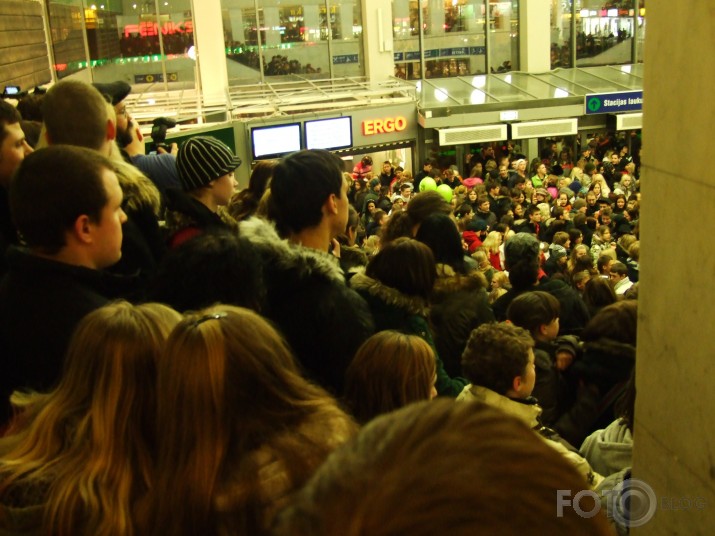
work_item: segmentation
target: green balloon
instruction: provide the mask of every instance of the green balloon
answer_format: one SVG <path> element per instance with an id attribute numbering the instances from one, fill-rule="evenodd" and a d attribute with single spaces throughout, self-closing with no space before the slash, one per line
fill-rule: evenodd
<path id="1" fill-rule="evenodd" d="M 422 191 L 437 190 L 437 185 L 434 179 L 430 177 L 424 177 L 420 182 L 419 189 L 422 193 Z"/>
<path id="2" fill-rule="evenodd" d="M 442 184 L 437 187 L 437 191 L 447 202 L 451 202 L 453 194 L 453 191 L 450 186 L 449 186 L 445 184 Z"/>

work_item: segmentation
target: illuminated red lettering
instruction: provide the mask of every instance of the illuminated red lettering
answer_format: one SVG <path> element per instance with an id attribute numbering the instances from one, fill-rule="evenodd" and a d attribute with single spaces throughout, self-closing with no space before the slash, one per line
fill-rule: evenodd
<path id="1" fill-rule="evenodd" d="M 366 135 L 382 134 L 386 133 L 399 132 L 405 130 L 407 127 L 407 121 L 405 117 L 399 116 L 394 118 L 388 117 L 389 118 L 368 120 L 363 121 L 363 134 Z"/>

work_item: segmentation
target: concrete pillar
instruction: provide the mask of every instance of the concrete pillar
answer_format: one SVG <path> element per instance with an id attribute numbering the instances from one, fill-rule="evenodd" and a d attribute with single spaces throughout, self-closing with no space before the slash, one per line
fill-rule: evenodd
<path id="1" fill-rule="evenodd" d="M 688 4 L 689 17 L 675 17 L 671 4 L 654 2 L 648 4 L 647 21 L 646 59 L 650 59 L 644 72 L 644 106 L 641 237 L 638 346 L 636 372 L 637 390 L 633 476 L 645 482 L 653 489 L 658 501 L 652 521 L 632 531 L 633 535 L 711 534 L 715 523 L 715 395 L 712 327 L 715 323 L 712 275 L 715 268 L 715 217 L 715 176 L 705 172 L 698 158 L 683 158 L 684 148 L 690 156 L 712 154 L 712 140 L 715 135 L 715 108 L 706 97 L 715 83 L 715 60 L 712 55 L 692 53 L 703 48 L 703 37 L 712 33 L 713 4 L 711 0 L 694 0 Z M 680 73 L 699 73 L 685 83 L 671 71 L 676 64 Z"/>
<path id="2" fill-rule="evenodd" d="M 233 40 L 239 42 L 244 43 L 245 39 L 243 23 L 242 10 L 240 9 L 230 9 L 229 12 L 230 23 L 232 35 Z"/>
<path id="3" fill-rule="evenodd" d="M 429 22 L 426 34 L 432 36 L 444 35 L 445 31 L 444 29 L 445 19 L 445 12 L 443 0 L 429 0 L 428 5 L 428 18 Z"/>
<path id="4" fill-rule="evenodd" d="M 320 41 L 320 23 L 319 6 L 315 4 L 309 4 L 303 3 L 303 24 L 308 30 L 306 37 L 306 41 L 312 41 L 316 42 Z"/>
<path id="5" fill-rule="evenodd" d="M 200 6 L 197 0 L 193 1 L 193 19 L 198 68 L 204 103 L 208 105 L 227 104 L 228 96 L 228 82 L 227 67 L 225 55 L 223 26 L 220 0 L 201 0 Z"/>
<path id="6" fill-rule="evenodd" d="M 263 10 L 263 15 L 264 17 L 263 24 L 266 29 L 265 34 L 265 41 L 263 45 L 269 48 L 274 47 L 278 47 L 281 43 L 281 39 L 279 27 L 280 23 L 279 11 L 277 7 L 269 7 L 264 5 Z"/>
<path id="7" fill-rule="evenodd" d="M 340 4 L 339 17 L 337 21 L 336 21 L 340 29 L 340 39 L 351 39 L 353 36 L 353 25 L 354 3 L 350 2 L 345 2 Z M 334 34 L 332 38 L 337 38 Z"/>
<path id="8" fill-rule="evenodd" d="M 470 32 L 479 31 L 483 33 L 483 29 L 484 23 L 482 21 L 484 17 L 482 15 L 482 8 L 485 3 L 481 0 L 468 0 L 466 8 L 466 30 Z"/>
<path id="9" fill-rule="evenodd" d="M 367 79 L 373 83 L 386 81 L 394 74 L 394 55 L 392 23 L 393 19 L 391 4 L 380 0 L 361 0 L 363 17 L 363 41 L 365 68 Z"/>
<path id="10" fill-rule="evenodd" d="M 519 2 L 520 10 L 520 71 L 534 73 L 546 72 L 550 70 L 550 11 L 551 5 L 549 0 L 529 0 Z"/>

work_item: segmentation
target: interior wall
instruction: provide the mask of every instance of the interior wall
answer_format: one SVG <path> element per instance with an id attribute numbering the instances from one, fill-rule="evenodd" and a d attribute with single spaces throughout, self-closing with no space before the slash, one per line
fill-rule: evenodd
<path id="1" fill-rule="evenodd" d="M 715 56 L 701 52 L 715 49 L 711 24 L 715 17 L 713 0 L 693 0 L 688 6 L 689 17 L 674 17 L 672 4 L 657 2 L 648 3 L 648 32 L 644 86 L 644 108 L 641 237 L 638 350 L 637 355 L 637 393 L 633 476 L 652 487 L 658 502 L 653 519 L 632 532 L 636 535 L 709 534 L 715 526 L 715 393 L 715 363 L 712 330 L 715 320 L 712 277 L 715 273 L 715 217 L 715 176 L 707 172 L 715 127 L 715 109 L 710 98 L 715 80 Z"/>

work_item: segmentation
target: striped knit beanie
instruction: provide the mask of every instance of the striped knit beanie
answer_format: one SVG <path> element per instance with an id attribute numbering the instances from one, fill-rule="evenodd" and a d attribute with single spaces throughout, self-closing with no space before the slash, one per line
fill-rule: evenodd
<path id="1" fill-rule="evenodd" d="M 212 137 L 202 136 L 195 136 L 182 143 L 177 156 L 177 167 L 182 188 L 186 191 L 194 190 L 207 185 L 211 182 L 234 171 L 242 163 L 240 158 L 234 154 L 224 143 Z"/>

